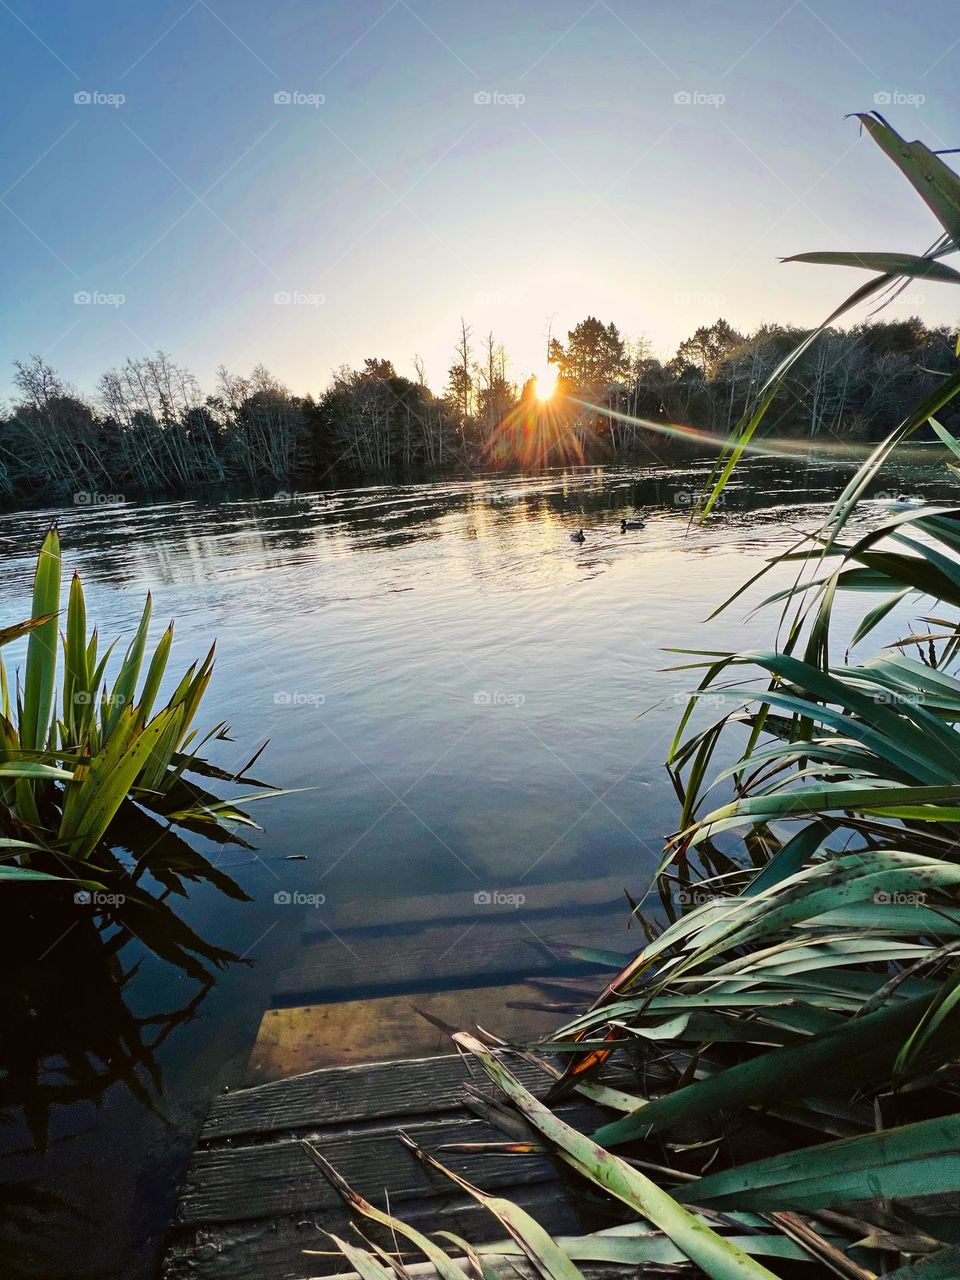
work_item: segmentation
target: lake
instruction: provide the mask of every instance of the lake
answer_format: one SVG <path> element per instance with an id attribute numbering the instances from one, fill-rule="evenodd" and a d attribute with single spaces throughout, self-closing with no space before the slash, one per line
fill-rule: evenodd
<path id="1" fill-rule="evenodd" d="M 216 743 L 211 758 L 233 772 L 270 740 L 252 773 L 291 792 L 248 807 L 262 826 L 255 848 L 195 844 L 243 893 L 232 896 L 206 879 L 175 900 L 178 915 L 207 940 L 240 956 L 198 1000 L 196 984 L 147 948 L 128 945 L 122 1011 L 77 960 L 70 927 L 53 937 L 17 916 L 16 887 L 4 889 L 6 1017 L 31 1019 L 33 1010 L 14 1007 L 21 976 L 63 1012 L 61 1030 L 32 1046 L 47 1063 L 41 1081 L 22 1072 L 21 1041 L 5 1050 L 4 1214 L 0 1247 L 15 1275 L 140 1277 L 151 1273 L 203 1113 L 215 1092 L 250 1078 L 250 1056 L 282 973 L 295 966 L 306 935 L 336 937 L 337 909 L 346 902 L 380 920 L 391 901 L 459 893 L 482 917 L 493 895 L 535 903 L 538 889 L 568 885 L 574 918 L 577 882 L 618 875 L 637 897 L 643 894 L 678 811 L 663 761 L 693 672 L 664 670 L 682 661 L 668 646 L 719 649 L 771 644 L 775 611 L 748 617 L 757 589 L 706 628 L 705 617 L 751 573 L 821 519 L 851 468 L 753 459 L 738 472 L 715 519 L 690 528 L 690 506 L 710 470 L 706 459 L 639 468 L 582 468 L 541 474 L 360 487 L 270 497 L 88 505 L 0 516 L 0 624 L 26 617 L 36 549 L 52 516 L 58 519 L 67 565 L 84 576 L 89 614 L 106 638 L 133 633 L 147 589 L 154 594 L 154 640 L 169 617 L 177 619 L 173 666 L 180 672 L 217 637 L 217 667 L 200 721 L 229 721 L 232 741 Z M 432 985 L 423 974 L 384 962 L 385 932 L 371 927 L 346 942 L 354 997 L 422 996 Z M 127 1016 L 148 1038 L 155 1085 L 134 1090 L 112 1075 Z M 67 1087 L 61 1067 L 77 1044 L 102 1035 L 96 1081 Z M 311 1049 L 315 1065 L 355 1052 L 359 1032 L 334 1021 Z M 919 471 L 895 484 L 937 494 L 937 484 Z M 646 528 L 621 534 L 619 520 L 646 507 Z M 408 1049 L 401 1024 L 387 1047 L 397 1057 Z M 900 634 L 891 619 L 876 633 L 878 645 Z M 9 649 L 11 671 L 23 654 Z"/>

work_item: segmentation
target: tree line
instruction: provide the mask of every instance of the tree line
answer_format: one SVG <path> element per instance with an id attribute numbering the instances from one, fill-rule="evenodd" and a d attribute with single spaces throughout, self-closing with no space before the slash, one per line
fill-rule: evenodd
<path id="1" fill-rule="evenodd" d="M 0 497 L 9 502 L 62 498 L 77 493 L 140 495 L 188 491 L 202 484 L 292 485 L 417 471 L 628 459 L 653 443 L 663 453 L 662 425 L 679 424 L 724 434 L 741 418 L 767 377 L 806 334 L 798 328 L 769 324 L 743 335 L 723 319 L 699 328 L 665 361 L 654 356 L 646 340 L 627 340 L 615 325 L 590 316 L 561 338 L 549 338 L 546 355 L 557 372 L 557 392 L 547 403 L 538 401 L 534 380 L 514 381 L 508 354 L 492 333 L 479 340 L 463 320 L 445 388 L 438 394 L 429 388 L 421 360 L 414 358 L 414 378 L 402 376 L 388 359 L 367 358 L 360 368 L 340 367 L 321 396 L 296 396 L 261 365 L 245 376 L 219 368 L 215 389 L 205 393 L 194 376 L 161 351 L 103 374 L 92 398 L 74 391 L 41 356 L 15 362 L 15 403 L 0 416 Z M 770 428 L 781 434 L 870 439 L 882 437 L 955 363 L 957 332 L 946 327 L 929 328 L 915 317 L 827 330 L 792 368 Z"/>

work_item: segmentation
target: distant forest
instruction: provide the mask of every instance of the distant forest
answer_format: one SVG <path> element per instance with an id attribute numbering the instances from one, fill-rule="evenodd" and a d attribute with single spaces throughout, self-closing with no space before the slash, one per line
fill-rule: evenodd
<path id="1" fill-rule="evenodd" d="M 770 324 L 744 336 L 722 319 L 697 329 L 666 363 L 652 356 L 647 342 L 625 340 L 615 325 L 589 317 L 549 347 L 549 359 L 558 369 L 557 393 L 541 404 L 532 379 L 522 386 L 511 380 L 509 357 L 492 333 L 479 341 L 463 322 L 446 388 L 439 394 L 428 387 L 419 359 L 414 380 L 398 374 L 389 359 L 367 358 L 360 369 L 340 368 L 319 398 L 295 396 L 261 366 L 245 377 L 220 368 L 216 388 L 205 395 L 194 376 L 161 352 L 104 374 L 92 399 L 71 390 L 40 356 L 16 364 L 17 403 L 0 417 L 0 497 L 6 504 L 94 494 L 130 497 L 196 490 L 198 485 L 238 483 L 277 488 L 427 471 L 532 467 L 648 456 L 649 447 L 664 455 L 683 447 L 644 423 L 676 423 L 725 434 L 735 423 L 769 374 L 806 331 Z M 944 327 L 929 329 L 916 317 L 826 331 L 794 367 L 765 430 L 784 435 L 862 440 L 882 437 L 955 363 L 956 332 Z"/>

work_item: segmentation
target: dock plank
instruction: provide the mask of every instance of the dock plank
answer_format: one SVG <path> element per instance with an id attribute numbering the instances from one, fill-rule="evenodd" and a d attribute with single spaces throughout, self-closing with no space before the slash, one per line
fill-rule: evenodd
<path id="1" fill-rule="evenodd" d="M 450 1054 L 450 1038 L 421 1015 L 422 1011 L 463 1030 L 485 1025 L 510 1041 L 536 1039 L 561 1025 L 565 1015 L 510 1007 L 510 1002 L 544 1000 L 543 992 L 524 982 L 500 986 L 404 995 L 327 1004 L 312 1004 L 265 1011 L 249 1062 L 245 1084 L 253 1085 L 328 1067 L 339 1067 L 396 1059 L 399 1053 L 419 1058 Z"/>
<path id="2" fill-rule="evenodd" d="M 629 912 L 616 905 L 585 914 L 569 915 L 555 913 L 528 921 L 522 913 L 498 914 L 495 919 L 429 926 L 411 933 L 349 941 L 331 933 L 305 946 L 295 965 L 281 973 L 275 989 L 274 1004 L 345 1000 L 362 994 L 372 998 L 404 991 L 431 991 L 441 987 L 477 987 L 548 974 L 575 974 L 589 971 L 593 966 L 569 959 L 556 950 L 560 945 L 595 944 L 602 939 L 606 949 L 622 950 L 625 961 L 637 934 L 628 934 Z"/>
<path id="3" fill-rule="evenodd" d="M 304 1250 L 325 1250 L 331 1247 L 323 1229 L 352 1238 L 345 1209 L 334 1214 L 293 1216 L 235 1223 L 202 1224 L 181 1232 L 168 1249 L 162 1273 L 163 1280 L 310 1280 L 349 1268 L 343 1259 L 312 1256 Z M 428 1233 L 444 1229 L 479 1244 L 503 1238 L 503 1227 L 472 1198 L 456 1196 L 449 1199 L 405 1203 L 399 1213 L 404 1221 Z M 552 1234 L 573 1234 L 584 1229 L 581 1213 L 564 1186 L 551 1182 L 528 1185 L 519 1196 L 527 1210 Z M 392 1245 L 370 1222 L 364 1222 L 364 1231 L 388 1248 Z"/>
<path id="4" fill-rule="evenodd" d="M 473 889 L 457 893 L 427 894 L 381 899 L 371 897 L 326 905 L 322 913 L 339 932 L 388 926 L 476 920 L 478 907 Z M 525 917 L 564 913 L 572 918 L 576 912 L 602 906 L 621 909 L 626 914 L 630 910 L 624 892 L 628 890 L 637 898 L 645 892 L 646 882 L 642 875 L 625 872 L 617 875 L 584 880 L 513 886 L 509 891 L 523 892 L 525 899 L 522 910 Z M 327 932 L 325 926 L 307 919 L 303 935 L 307 939 L 324 936 Z M 502 912 L 509 912 L 510 908 L 494 908 Z"/>
<path id="5" fill-rule="evenodd" d="M 218 1097 L 211 1106 L 199 1136 L 205 1144 L 231 1137 L 343 1125 L 376 1116 L 381 1123 L 427 1113 L 434 1114 L 463 1109 L 463 1082 L 469 1080 L 485 1089 L 496 1090 L 482 1070 L 469 1058 L 455 1053 L 442 1056 L 342 1068 L 327 1068 L 239 1090 Z M 522 1059 L 512 1059 L 509 1069 L 535 1094 L 550 1083 L 550 1076 Z"/>
<path id="6" fill-rule="evenodd" d="M 177 1212 L 177 1224 L 232 1222 L 310 1212 L 328 1215 L 342 1211 L 342 1200 L 311 1159 L 300 1140 L 283 1140 L 247 1146 L 217 1146 L 197 1151 L 183 1187 Z M 452 1194 L 455 1186 L 433 1169 L 426 1169 L 399 1138 L 395 1128 L 318 1134 L 315 1145 L 353 1188 L 375 1202 L 388 1190 L 391 1204 Z M 468 1180 L 480 1180 L 485 1188 L 527 1185 L 554 1179 L 557 1167 L 548 1156 L 514 1156 L 492 1152 L 443 1152 L 443 1163 Z M 445 1143 L 502 1142 L 502 1134 L 480 1119 L 442 1118 L 403 1126 L 413 1140 L 432 1152 Z M 567 1118 L 596 1119 L 596 1111 L 579 1104 L 557 1110 Z"/>

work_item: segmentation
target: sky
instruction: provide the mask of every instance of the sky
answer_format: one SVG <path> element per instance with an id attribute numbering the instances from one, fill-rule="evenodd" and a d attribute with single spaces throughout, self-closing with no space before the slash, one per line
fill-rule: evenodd
<path id="1" fill-rule="evenodd" d="M 42 353 L 68 383 L 90 395 L 102 371 L 162 348 L 212 389 L 218 364 L 243 373 L 262 362 L 295 392 L 319 394 L 336 367 L 380 356 L 410 377 L 418 354 L 435 389 L 444 386 L 463 315 L 478 344 L 490 332 L 506 346 L 517 381 L 542 367 L 548 329 L 560 336 L 591 313 L 668 356 L 695 328 L 722 315 L 743 331 L 768 320 L 813 325 L 864 278 L 863 273 L 778 262 L 778 256 L 810 250 L 924 250 L 937 236 L 932 214 L 847 113 L 878 108 L 902 134 L 941 148 L 960 146 L 960 33 L 948 0 L 551 0 L 150 0 L 0 0 L 0 298 L 0 396 L 11 397 L 12 360 Z M 956 324 L 959 308 L 950 285 L 912 287 L 886 314 Z"/>

